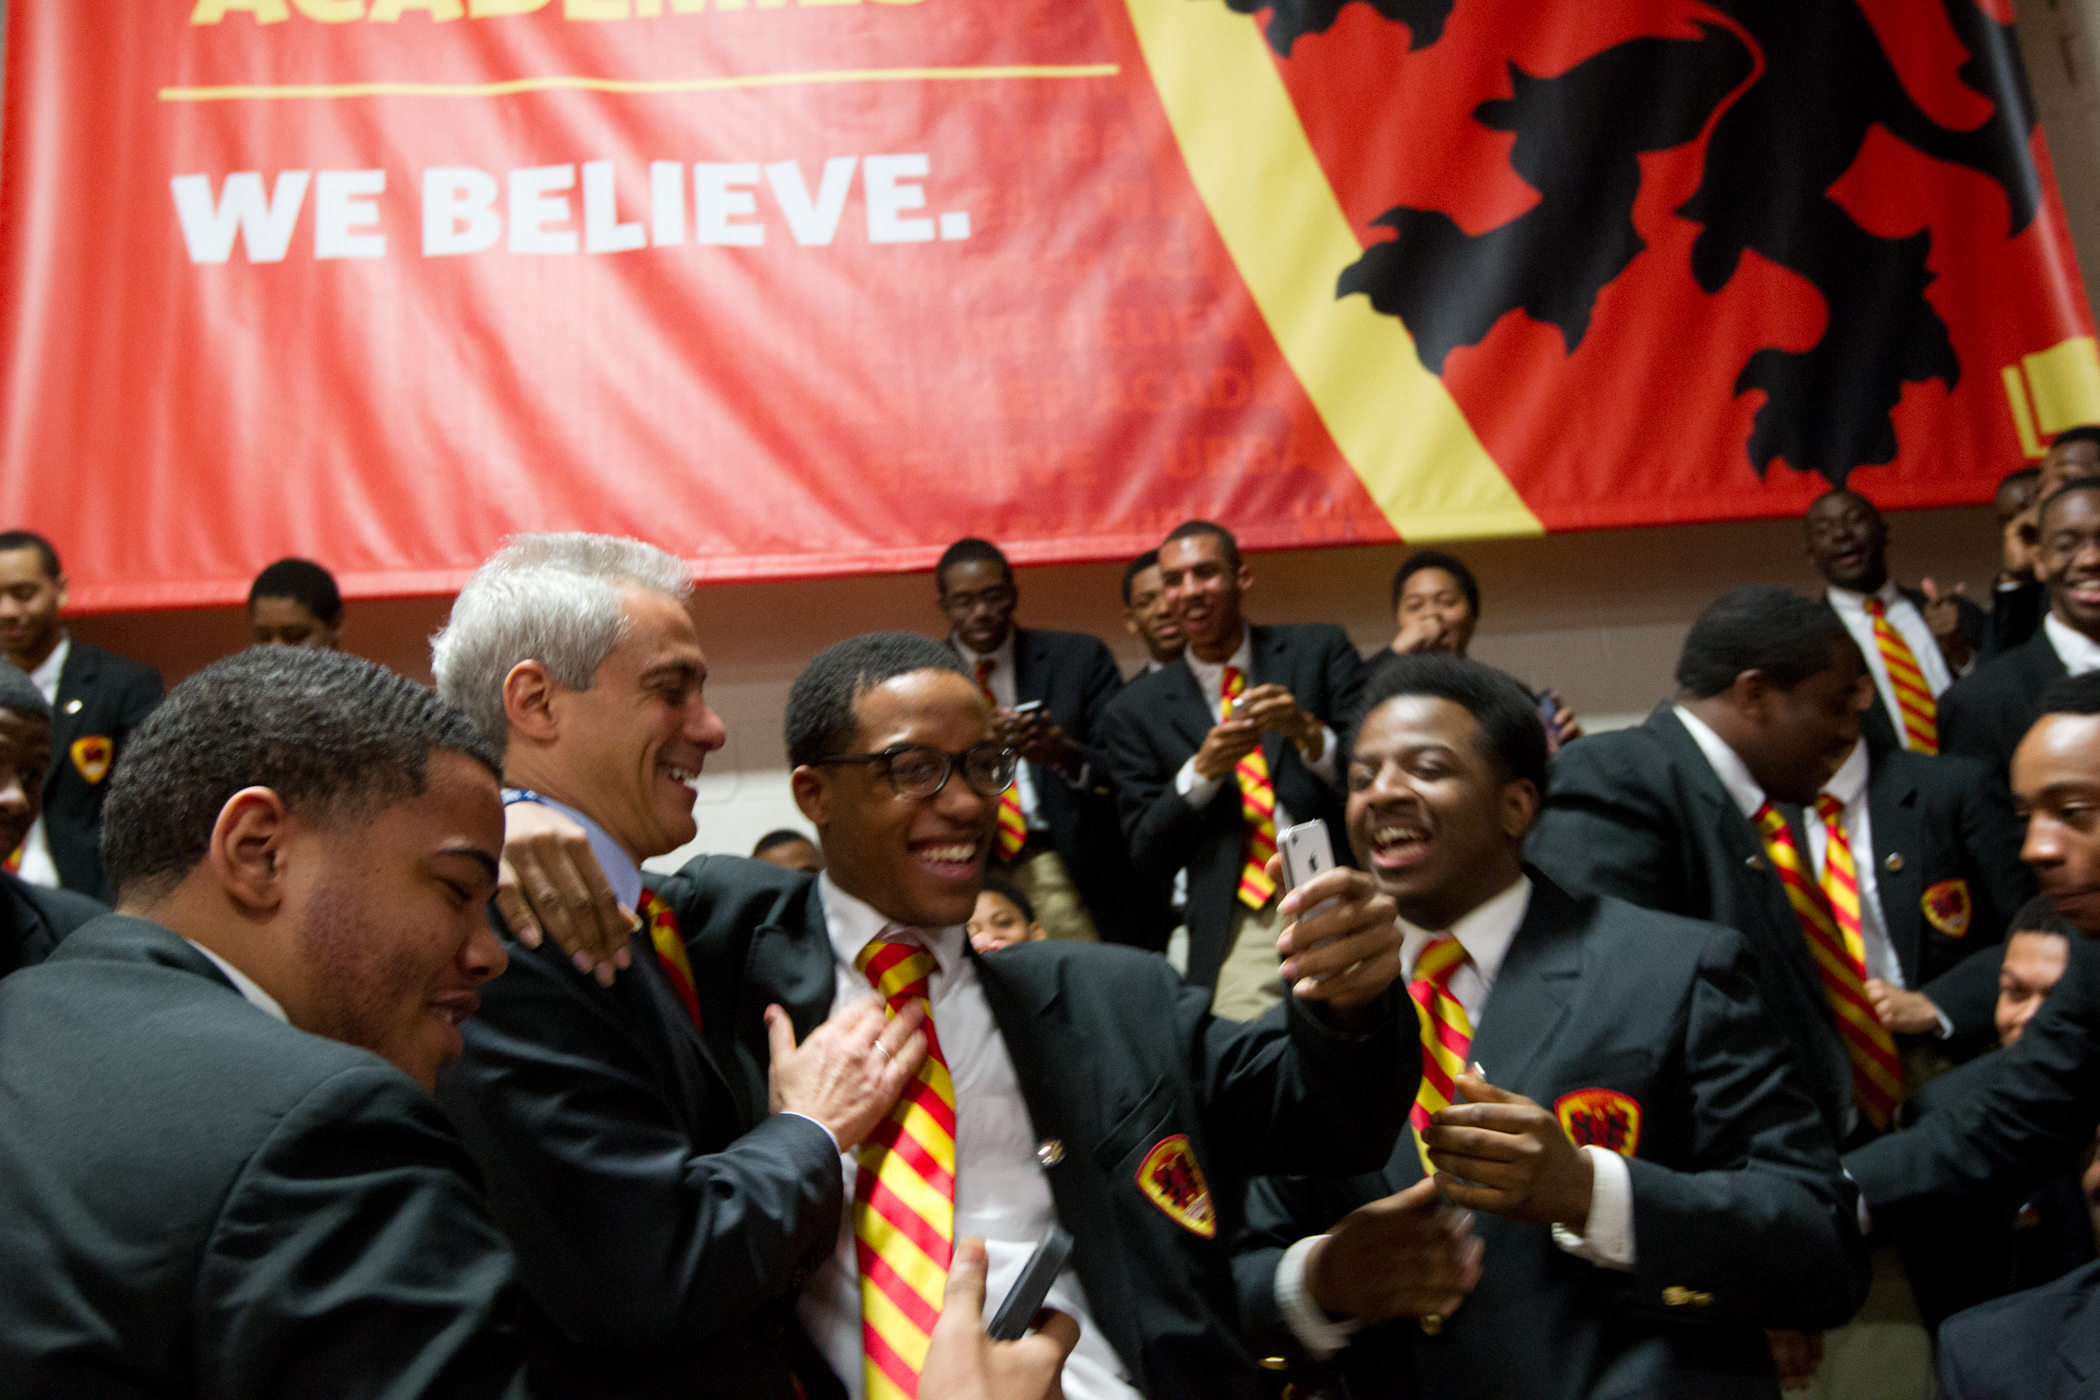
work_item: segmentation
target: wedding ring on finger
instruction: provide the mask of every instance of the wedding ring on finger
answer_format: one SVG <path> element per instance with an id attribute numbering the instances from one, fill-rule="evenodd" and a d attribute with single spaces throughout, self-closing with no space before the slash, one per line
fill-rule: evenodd
<path id="1" fill-rule="evenodd" d="M 874 1043 L 873 1048 L 884 1056 L 886 1062 L 893 1062 L 893 1056 L 883 1044 L 879 1040 Z"/>

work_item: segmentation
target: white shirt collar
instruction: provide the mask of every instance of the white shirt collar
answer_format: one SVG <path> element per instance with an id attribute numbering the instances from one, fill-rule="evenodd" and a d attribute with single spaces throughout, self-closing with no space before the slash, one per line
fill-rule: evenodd
<path id="1" fill-rule="evenodd" d="M 1836 798 L 1849 809 L 1866 791 L 1870 775 L 1869 759 L 1866 741 L 1861 737 L 1830 780 L 1825 785 L 1822 791 Z"/>
<path id="2" fill-rule="evenodd" d="M 209 948 L 186 937 L 185 942 L 209 959 L 228 979 L 243 998 L 278 1021 L 289 1024 L 288 1018 L 280 1003 L 236 966 Z"/>
<path id="3" fill-rule="evenodd" d="M 1691 735 L 1731 798 L 1745 817 L 1753 819 L 1768 799 L 1742 760 L 1728 744 L 1692 712 L 1682 705 L 1673 705 L 1673 712 Z"/>
<path id="4" fill-rule="evenodd" d="M 2052 610 L 2045 618 L 2044 627 L 2051 645 L 2069 674 L 2076 676 L 2100 669 L 2100 645 L 2058 619 Z"/>
<path id="5" fill-rule="evenodd" d="M 525 794 L 522 799 L 540 803 L 566 815 L 583 827 L 592 852 L 615 895 L 629 909 L 639 910 L 643 886 L 640 868 L 627 851 L 587 814 L 571 806 L 536 792 L 526 793 L 523 789 L 507 788 L 506 795 Z"/>
<path id="6" fill-rule="evenodd" d="M 917 936 L 933 955 L 941 973 L 951 973 L 964 955 L 965 928 L 961 925 L 935 930 L 913 929 L 888 918 L 863 900 L 841 890 L 827 871 L 819 875 L 818 892 L 835 956 L 842 967 L 855 968 L 862 950 L 877 937 L 891 930 L 905 930 Z"/>
<path id="7" fill-rule="evenodd" d="M 1827 598 L 1834 607 L 1864 613 L 1864 602 L 1869 598 L 1879 599 L 1885 612 L 1892 610 L 1900 602 L 1906 601 L 1900 589 L 1892 578 L 1888 578 L 1880 588 L 1869 594 L 1832 585 L 1827 588 Z"/>
<path id="8" fill-rule="evenodd" d="M 1199 659 L 1191 646 L 1182 654 L 1207 698 L 1211 701 L 1214 709 L 1223 691 L 1223 675 L 1227 667 L 1239 669 L 1250 688 L 1254 683 L 1251 673 L 1251 627 L 1243 622 L 1241 640 L 1231 657 L 1225 662 L 1213 664 Z"/>
<path id="9" fill-rule="evenodd" d="M 62 631 L 59 640 L 45 660 L 29 673 L 29 678 L 44 697 L 47 704 L 55 706 L 62 671 L 70 652 L 70 634 Z"/>
<path id="10" fill-rule="evenodd" d="M 1533 887 L 1527 876 L 1520 875 L 1517 880 L 1501 892 L 1471 910 L 1444 931 L 1423 929 L 1403 919 L 1399 921 L 1403 936 L 1402 957 L 1410 970 L 1422 949 L 1443 932 L 1450 932 L 1465 950 L 1485 988 L 1491 989 L 1509 948 L 1526 915 Z"/>
<path id="11" fill-rule="evenodd" d="M 1002 672 L 1009 676 L 1013 675 L 1016 628 L 1010 624 L 1005 638 L 999 646 L 989 653 L 980 654 L 972 650 L 957 634 L 951 633 L 950 642 L 969 670 L 972 679 L 976 678 L 976 669 L 981 660 L 990 659 L 995 663 L 995 672 Z"/>

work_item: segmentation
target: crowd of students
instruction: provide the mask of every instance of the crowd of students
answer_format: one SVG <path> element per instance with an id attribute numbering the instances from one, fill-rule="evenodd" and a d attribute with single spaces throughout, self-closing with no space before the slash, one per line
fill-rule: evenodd
<path id="1" fill-rule="evenodd" d="M 288 559 L 259 576 L 248 607 L 257 646 L 176 686 L 65 634 L 60 560 L 39 536 L 0 533 L 0 838 L 18 853 L 0 887 L 0 1394 L 978 1396 L 1394 1396 L 1932 1394 L 2047 1394 L 2093 1332 L 2100 989 L 2086 944 L 2100 917 L 2100 429 L 2077 428 L 1999 493 L 2005 563 L 1987 611 L 1956 591 L 1892 580 L 1883 518 L 1855 491 L 1822 496 L 1804 520 L 1822 597 L 1754 584 L 1716 598 L 1689 629 L 1669 693 L 1639 726 L 1589 736 L 1565 704 L 1467 657 L 1483 598 L 1462 560 L 1418 551 L 1393 580 L 1394 641 L 1365 660 L 1337 626 L 1258 624 L 1243 609 L 1253 569 L 1225 528 L 1191 520 L 1124 571 L 1125 618 L 1149 660 L 1127 683 L 1099 638 L 1020 626 L 1018 580 L 995 544 L 958 541 L 934 572 L 946 638 L 878 632 L 824 650 L 793 684 L 782 718 L 794 801 L 809 827 L 645 878 L 643 864 L 693 841 L 693 784 L 726 732 L 705 698 L 707 612 L 675 558 L 631 539 L 520 536 L 474 574 L 432 645 L 436 693 L 338 651 L 344 604 L 324 568 Z M 1027 1340 L 993 1344 L 979 1328 L 1054 1225 L 1074 1242 Z M 1287 889 L 1278 843 L 1323 821 L 1336 863 Z"/>

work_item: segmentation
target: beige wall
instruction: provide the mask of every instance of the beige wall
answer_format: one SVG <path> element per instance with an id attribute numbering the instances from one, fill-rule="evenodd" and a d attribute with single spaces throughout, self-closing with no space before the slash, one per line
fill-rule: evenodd
<path id="1" fill-rule="evenodd" d="M 1456 550 L 1477 570 L 1484 593 L 1484 615 L 1473 653 L 1536 685 L 1553 685 L 1595 728 L 1631 722 L 1669 691 L 1671 669 L 1685 629 L 1706 600 L 1750 580 L 1812 586 L 1796 521 L 1616 531 L 1471 545 Z M 711 760 L 700 791 L 698 850 L 743 851 L 766 829 L 800 823 L 787 792 L 780 718 L 788 684 L 812 654 L 841 637 L 885 627 L 938 631 L 929 574 L 848 580 L 706 587 L 696 612 L 712 672 L 708 690 L 729 731 L 729 746 Z M 1341 622 L 1366 651 L 1390 640 L 1389 580 L 1406 549 L 1394 545 L 1256 555 L 1248 612 L 1259 622 Z M 84 618 L 71 624 L 80 635 L 160 667 L 171 682 L 245 643 L 242 613 L 230 609 Z M 1905 582 L 1927 574 L 1984 598 L 1996 562 L 1995 523 L 1987 509 L 1911 512 L 1892 517 L 1892 564 Z M 1093 632 L 1105 638 L 1130 672 L 1143 656 L 1120 622 L 1118 566 L 1028 568 L 1020 573 L 1022 620 L 1030 625 Z M 345 646 L 413 676 L 429 679 L 428 637 L 444 620 L 446 599 L 352 603 Z"/>

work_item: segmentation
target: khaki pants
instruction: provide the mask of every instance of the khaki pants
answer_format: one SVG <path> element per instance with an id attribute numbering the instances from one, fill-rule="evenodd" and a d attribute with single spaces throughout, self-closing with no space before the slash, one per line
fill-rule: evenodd
<path id="1" fill-rule="evenodd" d="M 1809 1389 L 1791 1393 L 1821 1400 L 1931 1400 L 1936 1388 L 1931 1340 L 1925 1330 L 1896 1248 L 1884 1247 L 1873 1251 L 1871 1291 L 1860 1313 L 1845 1327 L 1823 1334 L 1823 1360 Z"/>
<path id="2" fill-rule="evenodd" d="M 1279 970 L 1281 961 L 1275 945 L 1285 919 L 1279 914 L 1280 891 L 1259 910 L 1252 910 L 1235 899 L 1231 945 L 1221 968 L 1213 997 L 1213 1013 L 1221 1018 L 1238 1021 L 1254 1020 L 1281 1001 L 1284 991 Z"/>
<path id="3" fill-rule="evenodd" d="M 1051 939 L 1088 942 L 1100 941 L 1088 911 L 1059 856 L 1053 849 L 1045 848 L 1024 848 L 1016 861 L 1005 867 L 1006 872 L 1034 907 L 1037 919 Z"/>

